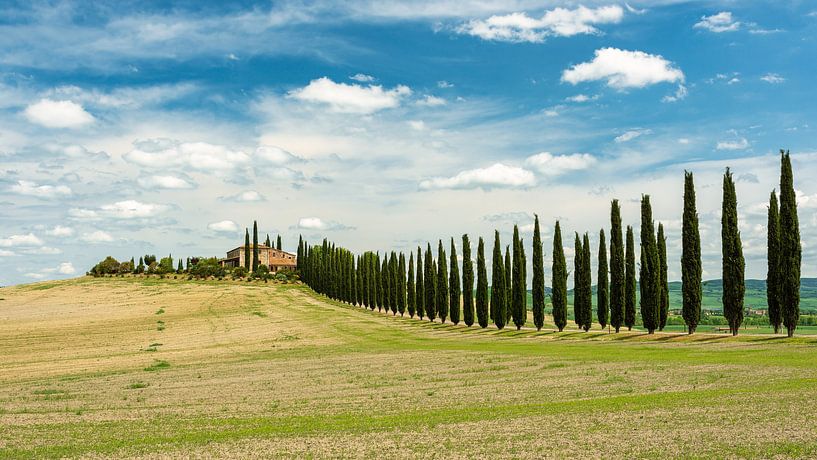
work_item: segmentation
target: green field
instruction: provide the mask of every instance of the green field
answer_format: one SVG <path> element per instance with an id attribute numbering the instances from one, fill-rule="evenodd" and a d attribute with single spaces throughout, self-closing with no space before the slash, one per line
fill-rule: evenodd
<path id="1" fill-rule="evenodd" d="M 131 278 L 82 279 L 0 288 L 0 458 L 84 457 L 145 458 L 174 457 L 352 457 L 657 458 L 674 457 L 697 458 L 751 457 L 764 458 L 817 458 L 817 428 L 811 408 L 817 396 L 817 337 L 804 336 L 792 338 L 747 333 L 740 336 L 587 332 L 482 329 L 403 318 L 331 302 L 300 285 Z"/>

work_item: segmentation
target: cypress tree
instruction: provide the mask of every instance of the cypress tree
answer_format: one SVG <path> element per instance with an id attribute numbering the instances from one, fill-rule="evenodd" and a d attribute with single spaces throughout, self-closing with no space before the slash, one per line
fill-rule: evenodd
<path id="1" fill-rule="evenodd" d="M 455 326 L 460 322 L 460 297 L 461 293 L 460 288 L 460 277 L 457 259 L 456 249 L 453 238 L 451 238 L 450 271 L 449 269 L 449 313 L 451 321 Z"/>
<path id="2" fill-rule="evenodd" d="M 253 253 L 252 270 L 253 272 L 257 271 L 259 264 L 258 236 L 257 223 L 258 222 L 254 221 L 253 232 Z"/>
<path id="3" fill-rule="evenodd" d="M 624 325 L 631 331 L 636 319 L 636 312 L 635 308 L 636 300 L 636 283 L 635 266 L 634 243 L 633 228 L 628 225 L 626 229 L 626 245 L 625 268 L 625 280 Z"/>
<path id="4" fill-rule="evenodd" d="M 296 257 L 296 270 L 299 272 L 303 271 L 302 270 L 302 260 L 304 255 L 303 252 L 303 239 L 301 235 L 299 235 L 299 242 Z"/>
<path id="5" fill-rule="evenodd" d="M 432 254 L 430 243 L 427 243 L 427 248 L 425 256 L 425 277 L 424 281 L 425 289 L 425 297 L 426 315 L 432 323 L 437 315 L 436 304 L 436 282 L 437 284 L 435 265 Z"/>
<path id="6" fill-rule="evenodd" d="M 513 268 L 510 253 L 510 245 L 506 245 L 505 252 L 505 256 L 503 268 L 505 276 L 505 286 L 506 290 L 505 301 L 505 309 L 506 313 L 505 322 L 506 326 L 510 323 L 512 314 L 512 306 L 511 304 L 513 300 L 512 278 Z"/>
<path id="7" fill-rule="evenodd" d="M 592 326 L 592 285 L 591 262 L 591 251 L 588 233 L 585 233 L 583 239 L 583 249 L 584 253 L 582 257 L 583 269 L 583 279 L 582 286 L 584 291 L 583 296 L 584 303 L 582 307 L 583 319 L 582 328 L 587 332 Z"/>
<path id="8" fill-rule="evenodd" d="M 730 330 L 733 335 L 737 335 L 744 316 L 743 308 L 744 304 L 745 283 L 744 278 L 745 263 L 742 250 L 742 245 L 738 226 L 737 203 L 734 181 L 731 171 L 727 167 L 723 181 L 722 233 L 723 303 L 723 309 L 724 315 L 729 323 Z"/>
<path id="9" fill-rule="evenodd" d="M 178 263 L 177 269 L 177 273 L 181 273 L 184 271 L 183 264 L 181 258 L 179 258 Z M 133 262 L 132 260 L 131 262 Z"/>
<path id="10" fill-rule="evenodd" d="M 610 279 L 610 295 L 609 299 L 610 309 L 610 325 L 615 328 L 617 334 L 624 321 L 625 289 L 625 274 L 624 247 L 619 201 L 614 199 L 611 204 Z"/>
<path id="11" fill-rule="evenodd" d="M 374 303 L 379 311 L 382 311 L 382 291 L 381 268 L 379 252 L 378 251 L 375 255 L 373 262 L 374 268 Z"/>
<path id="12" fill-rule="evenodd" d="M 799 321 L 800 311 L 800 282 L 802 253 L 796 197 L 793 181 L 793 175 L 789 151 L 781 152 L 780 203 L 780 257 L 779 261 L 780 285 L 779 297 L 782 311 L 783 323 L 787 330 L 788 337 L 792 337 Z"/>
<path id="13" fill-rule="evenodd" d="M 244 267 L 247 272 L 249 272 L 251 266 L 250 247 L 250 242 L 249 233 L 247 228 L 245 228 L 245 234 L 244 257 Z"/>
<path id="14" fill-rule="evenodd" d="M 448 275 L 447 264 L 448 262 L 441 240 L 439 240 L 438 247 L 437 274 L 436 299 L 437 315 L 440 319 L 443 324 L 448 316 L 449 304 Z"/>
<path id="15" fill-rule="evenodd" d="M 702 294 L 702 274 L 701 247 L 693 173 L 685 170 L 684 201 L 684 207 L 682 223 L 682 255 L 681 259 L 682 279 L 682 296 L 683 300 L 682 313 L 689 335 L 694 333 L 700 321 Z"/>
<path id="16" fill-rule="evenodd" d="M 488 287 L 487 276 L 487 270 L 484 253 L 484 242 L 481 236 L 478 241 L 477 262 L 476 306 L 477 321 L 481 328 L 486 328 L 488 324 L 489 316 Z"/>
<path id="17" fill-rule="evenodd" d="M 277 244 L 276 248 L 279 250 L 282 250 L 282 239 L 280 235 L 278 235 L 277 238 Z"/>
<path id="18" fill-rule="evenodd" d="M 407 307 L 409 315 L 412 319 L 415 315 L 416 311 L 416 294 L 414 266 L 414 256 L 413 252 L 410 252 L 410 256 L 408 264 L 407 287 L 406 291 L 407 297 Z"/>
<path id="19" fill-rule="evenodd" d="M 468 235 L 465 234 L 462 236 L 463 246 L 462 290 L 463 308 L 463 320 L 466 326 L 471 327 L 474 322 L 474 286 L 474 270 L 471 255 L 470 241 Z"/>
<path id="20" fill-rule="evenodd" d="M 641 315 L 644 326 L 650 335 L 658 328 L 659 318 L 660 280 L 658 251 L 656 242 L 655 231 L 649 195 L 643 195 L 641 203 L 641 263 L 639 279 Z"/>
<path id="21" fill-rule="evenodd" d="M 399 313 L 403 316 L 406 311 L 406 304 L 407 300 L 406 295 L 406 262 L 404 254 L 401 252 L 399 255 L 397 277 L 396 283 L 397 289 L 397 304 Z"/>
<path id="22" fill-rule="evenodd" d="M 391 309 L 391 277 L 388 252 L 384 254 L 381 266 L 381 293 L 383 309 L 387 312 Z"/>
<path id="23" fill-rule="evenodd" d="M 580 329 L 583 324 L 583 315 L 582 311 L 584 303 L 583 274 L 583 269 L 584 265 L 582 259 L 584 255 L 584 249 L 579 234 L 575 231 L 574 248 L 574 269 L 573 271 L 574 279 L 573 298 L 574 322 Z"/>
<path id="24" fill-rule="evenodd" d="M 659 317 L 658 328 L 661 332 L 666 325 L 667 321 L 669 306 L 669 297 L 668 274 L 667 259 L 666 238 L 664 234 L 664 228 L 662 223 L 659 222 L 657 239 L 658 249 L 660 279 L 659 282 L 660 293 L 659 304 Z"/>
<path id="25" fill-rule="evenodd" d="M 424 267 L 421 248 L 418 246 L 417 250 L 416 279 L 415 287 L 416 291 L 415 298 L 417 315 L 420 320 L 425 316 L 425 295 L 424 272 Z"/>
<path id="26" fill-rule="evenodd" d="M 369 308 L 373 311 L 377 306 L 377 301 L 378 293 L 377 284 L 378 276 L 377 278 L 378 264 L 376 254 L 368 253 L 367 269 L 368 277 L 367 275 L 368 282 Z"/>
<path id="27" fill-rule="evenodd" d="M 493 254 L 493 267 L 491 291 L 491 309 L 493 313 L 493 320 L 498 329 L 504 329 L 507 314 L 506 311 L 506 298 L 507 290 L 505 285 L 506 279 L 503 266 L 501 245 L 500 241 L 499 232 L 495 230 L 495 238 Z"/>
<path id="28" fill-rule="evenodd" d="M 270 239 L 268 233 L 266 236 L 265 246 L 267 247 L 271 247 L 270 244 Z"/>
<path id="29" fill-rule="evenodd" d="M 522 281 L 524 267 L 522 265 L 522 243 L 519 236 L 518 226 L 514 224 L 513 241 L 513 250 L 512 272 L 513 270 L 512 285 L 511 311 L 514 324 L 518 331 L 523 326 L 527 318 L 525 285 Z"/>
<path id="30" fill-rule="evenodd" d="M 559 221 L 556 221 L 554 232 L 553 249 L 552 276 L 552 291 L 551 296 L 554 322 L 560 333 L 567 324 L 567 281 L 568 275 Z"/>
<path id="31" fill-rule="evenodd" d="M 389 262 L 389 281 L 390 305 L 393 315 L 396 315 L 399 309 L 399 295 L 400 287 L 398 286 L 399 280 L 398 269 L 399 271 L 399 261 L 396 253 L 392 251 Z"/>
<path id="32" fill-rule="evenodd" d="M 767 290 L 767 298 L 769 322 L 774 329 L 775 334 L 779 333 L 782 325 L 782 310 L 780 300 L 780 285 L 781 281 L 780 276 L 780 221 L 778 203 L 776 194 L 773 190 L 771 193 L 768 212 L 767 233 L 767 278 L 766 282 Z"/>
<path id="33" fill-rule="evenodd" d="M 597 319 L 602 329 L 608 326 L 609 308 L 609 294 L 608 273 L 607 254 L 605 234 L 604 229 L 601 229 L 599 239 L 598 265 L 597 284 Z"/>
<path id="34" fill-rule="evenodd" d="M 538 215 L 535 215 L 532 256 L 533 258 L 532 264 L 533 268 L 532 289 L 532 306 L 533 320 L 537 330 L 541 330 L 544 323 L 545 289 L 544 272 L 544 261 L 539 222 Z"/>

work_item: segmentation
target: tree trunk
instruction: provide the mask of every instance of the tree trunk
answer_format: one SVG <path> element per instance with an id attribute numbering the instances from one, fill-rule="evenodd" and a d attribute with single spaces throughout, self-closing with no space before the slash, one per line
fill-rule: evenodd
<path id="1" fill-rule="evenodd" d="M 794 326 L 789 326 L 787 329 L 787 335 L 789 338 L 793 337 L 795 328 Z"/>

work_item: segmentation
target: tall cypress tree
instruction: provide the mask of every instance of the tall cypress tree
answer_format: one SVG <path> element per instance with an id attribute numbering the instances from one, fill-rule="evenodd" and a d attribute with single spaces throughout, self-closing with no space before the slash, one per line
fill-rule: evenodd
<path id="1" fill-rule="evenodd" d="M 451 238 L 450 271 L 449 269 L 449 313 L 451 321 L 455 325 L 459 323 L 460 319 L 460 297 L 461 293 L 460 288 L 460 277 L 457 259 L 456 249 L 453 238 Z"/>
<path id="2" fill-rule="evenodd" d="M 510 245 L 506 245 L 504 262 L 503 267 L 505 278 L 505 287 L 506 291 L 505 298 L 505 311 L 506 313 L 504 325 L 509 324 L 511 320 L 512 308 L 511 304 L 513 299 L 512 282 L 512 269 L 510 253 Z"/>
<path id="3" fill-rule="evenodd" d="M 659 262 L 659 272 L 660 276 L 659 283 L 660 292 L 659 305 L 659 317 L 658 328 L 660 332 L 666 326 L 669 309 L 669 297 L 668 274 L 667 258 L 666 239 L 663 224 L 659 222 L 657 239 Z"/>
<path id="4" fill-rule="evenodd" d="M 591 251 L 588 232 L 583 235 L 583 249 L 584 253 L 582 257 L 583 268 L 583 279 L 582 286 L 584 291 L 583 296 L 584 303 L 582 307 L 582 327 L 586 333 L 592 326 L 592 290 L 591 257 Z"/>
<path id="5" fill-rule="evenodd" d="M 251 265 L 251 253 L 250 240 L 249 233 L 247 228 L 245 228 L 245 234 L 244 257 L 244 267 L 247 272 L 249 272 Z"/>
<path id="6" fill-rule="evenodd" d="M 683 300 L 682 313 L 689 335 L 694 333 L 700 321 L 702 294 L 702 275 L 701 246 L 693 176 L 692 172 L 685 171 L 684 199 L 684 208 L 682 222 L 682 255 L 681 259 L 682 279 L 682 296 Z"/>
<path id="7" fill-rule="evenodd" d="M 416 292 L 415 297 L 417 315 L 420 320 L 425 316 L 425 295 L 424 272 L 425 267 L 423 263 L 422 251 L 419 245 L 417 249 L 416 278 L 415 288 Z"/>
<path id="8" fill-rule="evenodd" d="M 444 323 L 448 315 L 449 305 L 448 274 L 447 265 L 448 261 L 441 240 L 439 240 L 438 247 L 437 275 L 436 298 L 437 314 L 441 321 L 441 323 Z"/>
<path id="9" fill-rule="evenodd" d="M 487 270 L 484 253 L 484 242 L 481 236 L 478 241 L 477 262 L 476 306 L 477 321 L 481 328 L 486 328 L 488 324 L 489 318 L 488 284 L 487 279 Z"/>
<path id="10" fill-rule="evenodd" d="M 369 309 L 373 311 L 377 306 L 378 289 L 377 288 L 378 281 L 377 270 L 378 263 L 375 254 L 369 252 L 368 255 L 367 265 L 368 281 Z"/>
<path id="11" fill-rule="evenodd" d="M 506 318 L 506 298 L 507 290 L 505 286 L 505 276 L 502 257 L 502 253 L 499 232 L 495 230 L 495 239 L 493 253 L 493 263 L 491 293 L 491 308 L 493 315 L 493 320 L 498 329 L 504 329 Z"/>
<path id="12" fill-rule="evenodd" d="M 436 271 L 430 244 L 428 242 L 425 257 L 425 277 L 424 281 L 425 289 L 425 299 L 426 315 L 432 323 L 437 315 L 436 304 Z"/>
<path id="13" fill-rule="evenodd" d="M 258 222 L 254 221 L 253 232 L 253 253 L 252 270 L 253 272 L 257 271 L 259 264 L 258 234 L 257 223 Z"/>
<path id="14" fill-rule="evenodd" d="M 414 267 L 414 256 L 413 252 L 410 252 L 410 256 L 408 264 L 407 287 L 406 291 L 407 297 L 407 307 L 410 318 L 413 318 L 416 312 L 416 291 Z"/>
<path id="15" fill-rule="evenodd" d="M 399 262 L 396 253 L 392 250 L 389 262 L 389 287 L 391 310 L 394 316 L 398 312 L 399 308 L 398 300 L 400 287 L 398 286 L 399 278 L 398 272 L 399 266 Z"/>
<path id="16" fill-rule="evenodd" d="M 554 322 L 560 333 L 567 324 L 567 281 L 568 275 L 559 221 L 556 221 L 554 232 L 553 249 L 552 276 L 552 291 L 551 296 Z"/>
<path id="17" fill-rule="evenodd" d="M 397 300 L 398 312 L 403 316 L 406 310 L 407 295 L 406 288 L 406 262 L 404 254 L 401 252 L 399 255 L 397 277 L 396 283 L 397 289 Z"/>
<path id="18" fill-rule="evenodd" d="M 574 248 L 574 273 L 573 304 L 574 322 L 580 329 L 583 324 L 583 316 L 582 311 L 584 303 L 583 295 L 584 295 L 583 283 L 584 279 L 583 274 L 583 263 L 582 259 L 584 255 L 584 249 L 579 234 L 575 231 Z"/>
<path id="19" fill-rule="evenodd" d="M 641 264 L 639 278 L 641 315 L 644 326 L 651 335 L 658 327 L 659 317 L 660 279 L 658 251 L 656 241 L 654 222 L 652 218 L 652 212 L 649 195 L 643 195 L 641 203 Z"/>
<path id="20" fill-rule="evenodd" d="M 767 233 L 767 278 L 766 282 L 768 311 L 769 321 L 774 330 L 775 334 L 780 332 L 783 319 L 782 314 L 782 306 L 780 302 L 780 242 L 781 234 L 780 221 L 778 203 L 776 194 L 773 190 L 770 196 L 770 200 L 768 212 Z"/>
<path id="21" fill-rule="evenodd" d="M 610 308 L 610 323 L 615 329 L 617 334 L 624 322 L 625 288 L 625 266 L 624 247 L 619 201 L 614 199 L 611 204 L 610 279 L 610 296 L 609 300 Z"/>
<path id="22" fill-rule="evenodd" d="M 743 320 L 744 310 L 743 312 L 745 287 L 744 275 L 745 265 L 742 249 L 742 245 L 738 225 L 737 203 L 734 180 L 731 171 L 727 167 L 723 181 L 722 234 L 723 302 L 723 309 L 724 315 L 729 323 L 730 330 L 733 335 L 737 335 Z"/>
<path id="23" fill-rule="evenodd" d="M 788 337 L 792 337 L 799 321 L 800 311 L 800 283 L 802 252 L 795 190 L 793 183 L 793 175 L 789 151 L 781 152 L 780 203 L 780 257 L 779 261 L 780 285 L 780 301 L 782 308 L 783 323 L 787 330 Z"/>
<path id="24" fill-rule="evenodd" d="M 374 276 L 373 282 L 374 288 L 374 303 L 378 310 L 378 311 L 382 311 L 382 289 L 381 272 L 381 268 L 379 252 L 376 252 L 373 260 Z"/>
<path id="25" fill-rule="evenodd" d="M 299 241 L 296 258 L 296 270 L 300 272 L 302 271 L 302 260 L 304 257 L 304 252 L 303 239 L 301 235 L 299 235 Z"/>
<path id="26" fill-rule="evenodd" d="M 463 306 L 463 320 L 466 326 L 470 327 L 474 322 L 474 286 L 474 269 L 471 257 L 471 250 L 469 238 L 467 234 L 463 234 L 462 238 L 463 244 L 462 292 Z"/>
<path id="27" fill-rule="evenodd" d="M 269 234 L 266 235 L 265 246 L 267 247 L 271 247 L 270 244 L 271 244 L 270 241 Z"/>
<path id="28" fill-rule="evenodd" d="M 391 274 L 389 262 L 389 254 L 384 252 L 381 268 L 381 281 L 382 303 L 385 311 L 388 312 L 392 308 L 391 301 Z"/>
<path id="29" fill-rule="evenodd" d="M 626 245 L 625 268 L 625 295 L 624 324 L 630 331 L 636 320 L 636 311 L 635 307 L 636 301 L 636 281 L 635 266 L 634 243 L 634 237 L 632 227 L 628 225 L 626 229 Z"/>
<path id="30" fill-rule="evenodd" d="M 533 273 L 532 284 L 532 306 L 533 320 L 537 330 L 541 330 L 544 323 L 545 289 L 544 272 L 544 261 L 539 222 L 538 215 L 535 216 L 532 256 Z"/>
<path id="31" fill-rule="evenodd" d="M 281 235 L 278 235 L 277 238 L 277 242 L 276 247 L 278 250 L 282 250 L 282 240 Z"/>
<path id="32" fill-rule="evenodd" d="M 607 328 L 609 313 L 609 295 L 608 272 L 607 254 L 605 234 L 604 229 L 601 229 L 599 239 L 597 293 L 597 315 L 598 321 L 602 329 Z"/>
<path id="33" fill-rule="evenodd" d="M 514 224 L 513 243 L 513 252 L 512 269 L 513 273 L 512 284 L 512 298 L 511 302 L 512 316 L 514 324 L 518 331 L 524 325 L 527 318 L 525 285 L 522 281 L 524 266 L 523 268 L 522 243 L 519 236 L 518 226 Z"/>

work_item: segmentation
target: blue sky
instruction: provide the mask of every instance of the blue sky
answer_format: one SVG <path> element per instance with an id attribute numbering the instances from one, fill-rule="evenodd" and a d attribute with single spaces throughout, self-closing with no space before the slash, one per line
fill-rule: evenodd
<path id="1" fill-rule="evenodd" d="M 419 1 L 408 3 L 353 0 L 346 2 L 258 2 L 226 7 L 220 2 L 97 2 L 3 2 L 0 13 L 0 285 L 76 276 L 108 254 L 123 260 L 146 253 L 177 256 L 220 255 L 240 242 L 245 228 L 256 218 L 263 233 L 282 234 L 285 246 L 294 250 L 299 233 L 314 242 L 326 236 L 351 249 L 410 250 L 418 244 L 465 233 L 489 238 L 497 227 L 507 239 L 515 222 L 528 242 L 534 212 L 544 221 L 548 266 L 553 222 L 560 219 L 572 257 L 572 232 L 590 232 L 594 247 L 601 227 L 609 227 L 609 200 L 622 200 L 624 221 L 638 229 L 640 194 L 651 194 L 656 218 L 667 226 L 671 280 L 679 278 L 681 196 L 684 169 L 696 172 L 707 279 L 720 277 L 719 211 L 721 174 L 728 165 L 735 171 L 748 277 L 765 277 L 765 212 L 769 194 L 776 186 L 779 148 L 792 150 L 804 247 L 804 276 L 816 276 L 817 253 L 809 242 L 817 240 L 816 141 L 817 6 L 804 2 L 695 2 Z"/>

